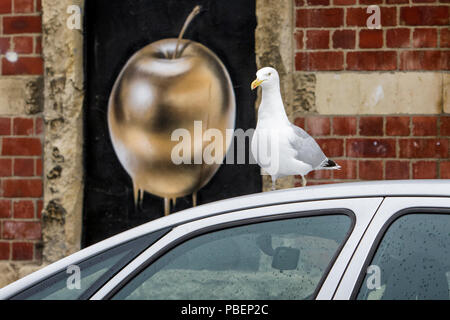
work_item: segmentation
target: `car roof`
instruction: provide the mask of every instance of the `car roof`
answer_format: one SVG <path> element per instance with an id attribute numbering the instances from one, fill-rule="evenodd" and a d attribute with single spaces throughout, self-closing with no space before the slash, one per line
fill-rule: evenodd
<path id="1" fill-rule="evenodd" d="M 146 234 L 192 221 L 212 216 L 235 211 L 274 205 L 306 201 L 349 198 L 417 196 L 431 197 L 450 197 L 450 180 L 399 180 L 395 181 L 377 181 L 342 183 L 296 188 L 254 194 L 218 201 L 181 211 L 152 221 L 119 234 L 79 251 L 19 280 L 0 290 L 0 299 L 8 298 L 11 294 L 40 281 L 70 265 L 95 255 L 104 250 Z"/>

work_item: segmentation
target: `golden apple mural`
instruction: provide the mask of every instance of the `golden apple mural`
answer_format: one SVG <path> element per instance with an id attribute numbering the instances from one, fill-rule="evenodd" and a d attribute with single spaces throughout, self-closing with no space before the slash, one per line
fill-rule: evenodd
<path id="1" fill-rule="evenodd" d="M 108 124 L 113 147 L 120 162 L 133 181 L 135 204 L 141 204 L 144 190 L 165 199 L 165 215 L 170 214 L 170 200 L 192 194 L 194 206 L 196 202 L 196 193 L 210 181 L 219 168 L 219 164 L 194 163 L 194 159 L 202 155 L 208 143 L 204 141 L 202 135 L 194 134 L 194 121 L 202 121 L 204 131 L 210 128 L 219 129 L 225 138 L 227 129 L 234 130 L 236 106 L 234 93 L 230 77 L 224 65 L 212 51 L 198 42 L 182 39 L 184 32 L 192 19 L 201 11 L 198 5 L 188 17 L 178 39 L 163 39 L 150 44 L 135 53 L 128 61 L 120 73 L 115 83 L 109 99 L 108 112 Z M 191 163 L 174 164 L 171 157 L 173 148 L 180 142 L 171 140 L 172 132 L 181 128 L 188 130 L 192 138 Z M 226 141 L 222 144 L 224 156 L 231 144 Z"/>

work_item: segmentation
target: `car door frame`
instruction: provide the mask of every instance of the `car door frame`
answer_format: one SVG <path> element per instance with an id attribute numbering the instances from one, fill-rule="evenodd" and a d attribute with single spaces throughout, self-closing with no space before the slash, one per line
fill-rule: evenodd
<path id="1" fill-rule="evenodd" d="M 375 213 L 383 201 L 383 197 L 377 197 L 334 199 L 289 203 L 235 211 L 234 212 L 208 217 L 182 224 L 176 227 L 133 260 L 110 280 L 91 297 L 92 300 L 109 299 L 126 283 L 144 268 L 181 242 L 185 241 L 201 234 L 227 228 L 230 224 L 241 225 L 276 220 L 281 218 L 304 217 L 323 214 L 327 212 L 329 216 L 332 209 L 339 213 L 349 209 L 354 215 L 352 230 L 338 251 L 324 276 L 317 292 L 316 299 L 331 299 L 348 264 L 361 238 Z"/>
<path id="2" fill-rule="evenodd" d="M 358 293 L 366 274 L 367 269 L 385 233 L 389 228 L 399 217 L 423 210 L 429 214 L 447 212 L 450 210 L 450 197 L 423 197 L 387 197 L 383 202 L 375 215 L 369 225 L 354 253 L 342 278 L 333 297 L 336 300 L 344 300 L 355 299 Z"/>

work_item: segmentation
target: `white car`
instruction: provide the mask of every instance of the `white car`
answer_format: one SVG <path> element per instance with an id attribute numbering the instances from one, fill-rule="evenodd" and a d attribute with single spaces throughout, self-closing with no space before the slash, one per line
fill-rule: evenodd
<path id="1" fill-rule="evenodd" d="M 449 299 L 450 277 L 450 180 L 404 181 L 349 183 L 300 188 L 251 195 L 217 202 L 190 209 L 147 223 L 82 250 L 17 281 L 0 290 L 0 299 L 110 299 L 114 300 L 133 299 L 229 300 L 314 299 Z"/>

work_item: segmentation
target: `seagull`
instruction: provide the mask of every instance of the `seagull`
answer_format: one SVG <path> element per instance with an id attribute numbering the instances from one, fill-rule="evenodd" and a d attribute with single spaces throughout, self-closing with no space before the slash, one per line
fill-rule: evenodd
<path id="1" fill-rule="evenodd" d="M 274 68 L 266 67 L 259 70 L 256 74 L 257 78 L 251 85 L 252 91 L 258 87 L 262 87 L 262 99 L 258 111 L 258 119 L 256 129 L 254 132 L 251 144 L 251 149 L 252 155 L 260 167 L 264 169 L 272 177 L 272 190 L 275 190 L 276 180 L 281 177 L 295 175 L 301 175 L 303 188 L 307 183 L 305 176 L 310 172 L 316 170 L 339 170 L 341 167 L 335 162 L 327 158 L 320 147 L 314 139 L 301 128 L 291 123 L 286 114 L 280 90 L 280 81 L 278 73 Z"/>

